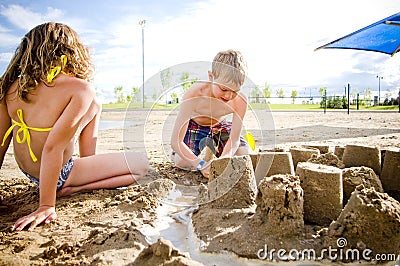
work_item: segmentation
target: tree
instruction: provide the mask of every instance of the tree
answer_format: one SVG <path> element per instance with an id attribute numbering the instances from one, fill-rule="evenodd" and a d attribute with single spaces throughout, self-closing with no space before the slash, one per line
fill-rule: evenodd
<path id="1" fill-rule="evenodd" d="M 116 103 L 125 103 L 125 98 L 123 88 L 122 86 L 117 86 L 119 87 L 114 88 L 114 92 L 116 100 Z"/>
<path id="2" fill-rule="evenodd" d="M 172 73 L 170 69 L 171 68 L 169 68 L 162 70 L 160 73 L 161 82 L 164 89 L 167 88 L 167 90 L 170 86 L 171 81 Z"/>
<path id="3" fill-rule="evenodd" d="M 369 106 L 370 106 L 372 99 L 372 93 L 370 88 L 368 88 L 364 90 L 363 98 L 366 105 Z"/>
<path id="4" fill-rule="evenodd" d="M 281 88 L 279 89 L 278 89 L 276 93 L 277 97 L 281 98 L 283 102 L 283 99 L 285 96 L 284 90 Z"/>
<path id="5" fill-rule="evenodd" d="M 263 96 L 268 99 L 269 98 L 271 97 L 271 90 L 270 85 L 266 82 L 265 81 L 265 86 L 263 90 Z"/>
<path id="6" fill-rule="evenodd" d="M 259 103 L 259 98 L 262 94 L 262 93 L 258 85 L 257 85 L 251 90 L 250 95 L 250 97 L 253 98 L 253 103 Z"/>
<path id="7" fill-rule="evenodd" d="M 294 104 L 298 94 L 297 92 L 298 91 L 294 89 L 293 91 L 292 89 L 291 96 L 292 100 L 292 104 Z"/>
<path id="8" fill-rule="evenodd" d="M 353 104 L 356 104 L 357 97 L 359 90 L 358 88 L 352 88 L 350 94 L 353 99 Z"/>
<path id="9" fill-rule="evenodd" d="M 325 92 L 327 89 L 327 87 L 323 87 L 319 88 L 319 89 L 318 93 L 319 91 L 319 95 L 322 99 L 324 97 L 325 93 Z"/>
<path id="10" fill-rule="evenodd" d="M 171 81 L 172 73 L 170 69 L 171 68 L 167 68 L 160 72 L 160 77 L 162 85 L 164 90 L 169 88 L 171 84 Z M 165 94 L 165 100 L 167 104 L 167 94 Z"/>
<path id="11" fill-rule="evenodd" d="M 139 100 L 139 96 L 140 88 L 136 87 L 133 87 L 130 95 L 131 96 L 131 100 L 135 102 L 138 102 Z"/>
<path id="12" fill-rule="evenodd" d="M 172 92 L 170 96 L 171 96 L 172 100 L 173 103 L 177 103 L 178 101 L 178 94 L 176 92 Z"/>
<path id="13" fill-rule="evenodd" d="M 182 82 L 181 85 L 183 91 L 182 94 L 184 94 L 197 80 L 197 78 L 193 80 L 190 80 L 190 76 L 188 72 L 182 72 L 182 74 L 180 78 L 181 82 Z"/>

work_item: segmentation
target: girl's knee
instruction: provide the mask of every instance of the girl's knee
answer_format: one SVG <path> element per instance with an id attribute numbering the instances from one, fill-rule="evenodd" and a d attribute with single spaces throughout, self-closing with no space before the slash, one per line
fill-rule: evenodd
<path id="1" fill-rule="evenodd" d="M 146 175 L 149 169 L 149 161 L 146 155 L 144 154 L 136 153 L 130 152 L 132 153 L 125 153 L 126 159 L 129 167 L 130 172 L 140 178 Z"/>

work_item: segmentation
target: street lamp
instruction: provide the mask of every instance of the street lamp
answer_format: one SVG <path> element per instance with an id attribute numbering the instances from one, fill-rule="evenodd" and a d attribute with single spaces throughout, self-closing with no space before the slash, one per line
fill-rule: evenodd
<path id="1" fill-rule="evenodd" d="M 378 75 L 375 77 L 378 78 L 378 107 L 380 104 L 380 80 L 384 78 Z"/>
<path id="2" fill-rule="evenodd" d="M 144 88 L 145 87 L 144 84 L 144 30 L 146 22 L 146 20 L 141 20 L 140 19 L 139 24 L 142 28 L 142 106 L 144 109 L 145 105 Z"/>

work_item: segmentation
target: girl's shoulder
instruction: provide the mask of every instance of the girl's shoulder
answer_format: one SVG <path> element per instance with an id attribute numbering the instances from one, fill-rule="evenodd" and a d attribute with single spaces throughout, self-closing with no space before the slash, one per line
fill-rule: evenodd
<path id="1" fill-rule="evenodd" d="M 83 79 L 75 77 L 62 74 L 54 81 L 54 86 L 55 86 L 59 87 L 62 91 L 62 89 L 68 90 L 75 93 L 77 92 L 82 93 L 94 93 L 94 91 L 91 83 Z M 50 86 L 52 86 L 51 83 Z"/>

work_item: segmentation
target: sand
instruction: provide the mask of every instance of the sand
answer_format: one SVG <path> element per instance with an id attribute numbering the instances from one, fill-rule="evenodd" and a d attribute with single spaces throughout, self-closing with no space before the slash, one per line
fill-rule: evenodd
<path id="1" fill-rule="evenodd" d="M 170 152 L 169 142 L 176 111 L 148 110 L 135 110 L 127 113 L 123 110 L 103 110 L 102 121 L 119 123 L 119 127 L 100 130 L 97 153 L 116 152 L 124 150 L 146 152 L 151 162 L 152 168 L 147 176 L 137 185 L 122 189 L 94 191 L 57 199 L 57 220 L 51 224 L 37 227 L 34 231 L 11 232 L 11 227 L 18 218 L 34 210 L 38 202 L 37 188 L 22 175 L 14 160 L 12 148 L 7 153 L 0 174 L 0 265 L 34 265 L 53 264 L 76 265 L 147 265 L 193 265 L 201 265 L 200 258 L 190 258 L 190 254 L 179 251 L 168 239 L 157 241 L 157 237 L 149 238 L 149 232 L 157 231 L 158 207 L 178 202 L 176 198 L 162 198 L 173 187 L 195 190 L 203 184 L 207 184 L 207 179 L 195 172 L 187 172 L 172 166 L 169 156 Z M 350 112 L 328 111 L 325 115 L 322 111 L 316 112 L 272 112 L 264 111 L 248 112 L 244 127 L 254 135 L 258 148 L 265 150 L 287 150 L 292 147 L 327 145 L 333 153 L 335 147 L 349 144 L 375 146 L 382 150 L 400 148 L 400 114 L 396 112 Z M 200 223 L 195 229 L 204 245 L 203 250 L 212 252 L 231 251 L 245 257 L 257 258 L 256 250 L 267 242 L 265 233 L 257 235 L 257 220 L 249 217 L 255 214 L 256 206 L 252 208 L 209 210 L 200 207 L 195 214 L 203 217 L 205 223 Z M 331 228 L 304 224 L 304 232 L 302 237 L 293 238 L 276 236 L 281 242 L 282 247 L 290 247 L 291 242 L 298 248 L 303 239 L 314 239 L 313 243 L 306 247 L 320 248 L 330 240 L 329 236 L 339 236 L 338 230 L 347 219 L 343 213 Z M 398 222 L 397 209 L 390 210 L 390 223 Z M 387 195 L 381 196 L 373 192 L 363 194 L 386 199 Z M 214 222 L 222 221 L 218 233 Z M 395 199 L 389 198 L 393 206 L 397 207 Z M 204 235 L 212 239 L 208 243 Z M 213 265 L 204 261 L 203 265 Z M 248 244 L 240 246 L 241 241 Z M 347 238 L 355 235 L 348 233 Z M 231 239 L 231 235 L 240 239 Z M 228 234 L 232 230 L 236 234 Z M 347 211 L 352 212 L 349 206 Z"/>

